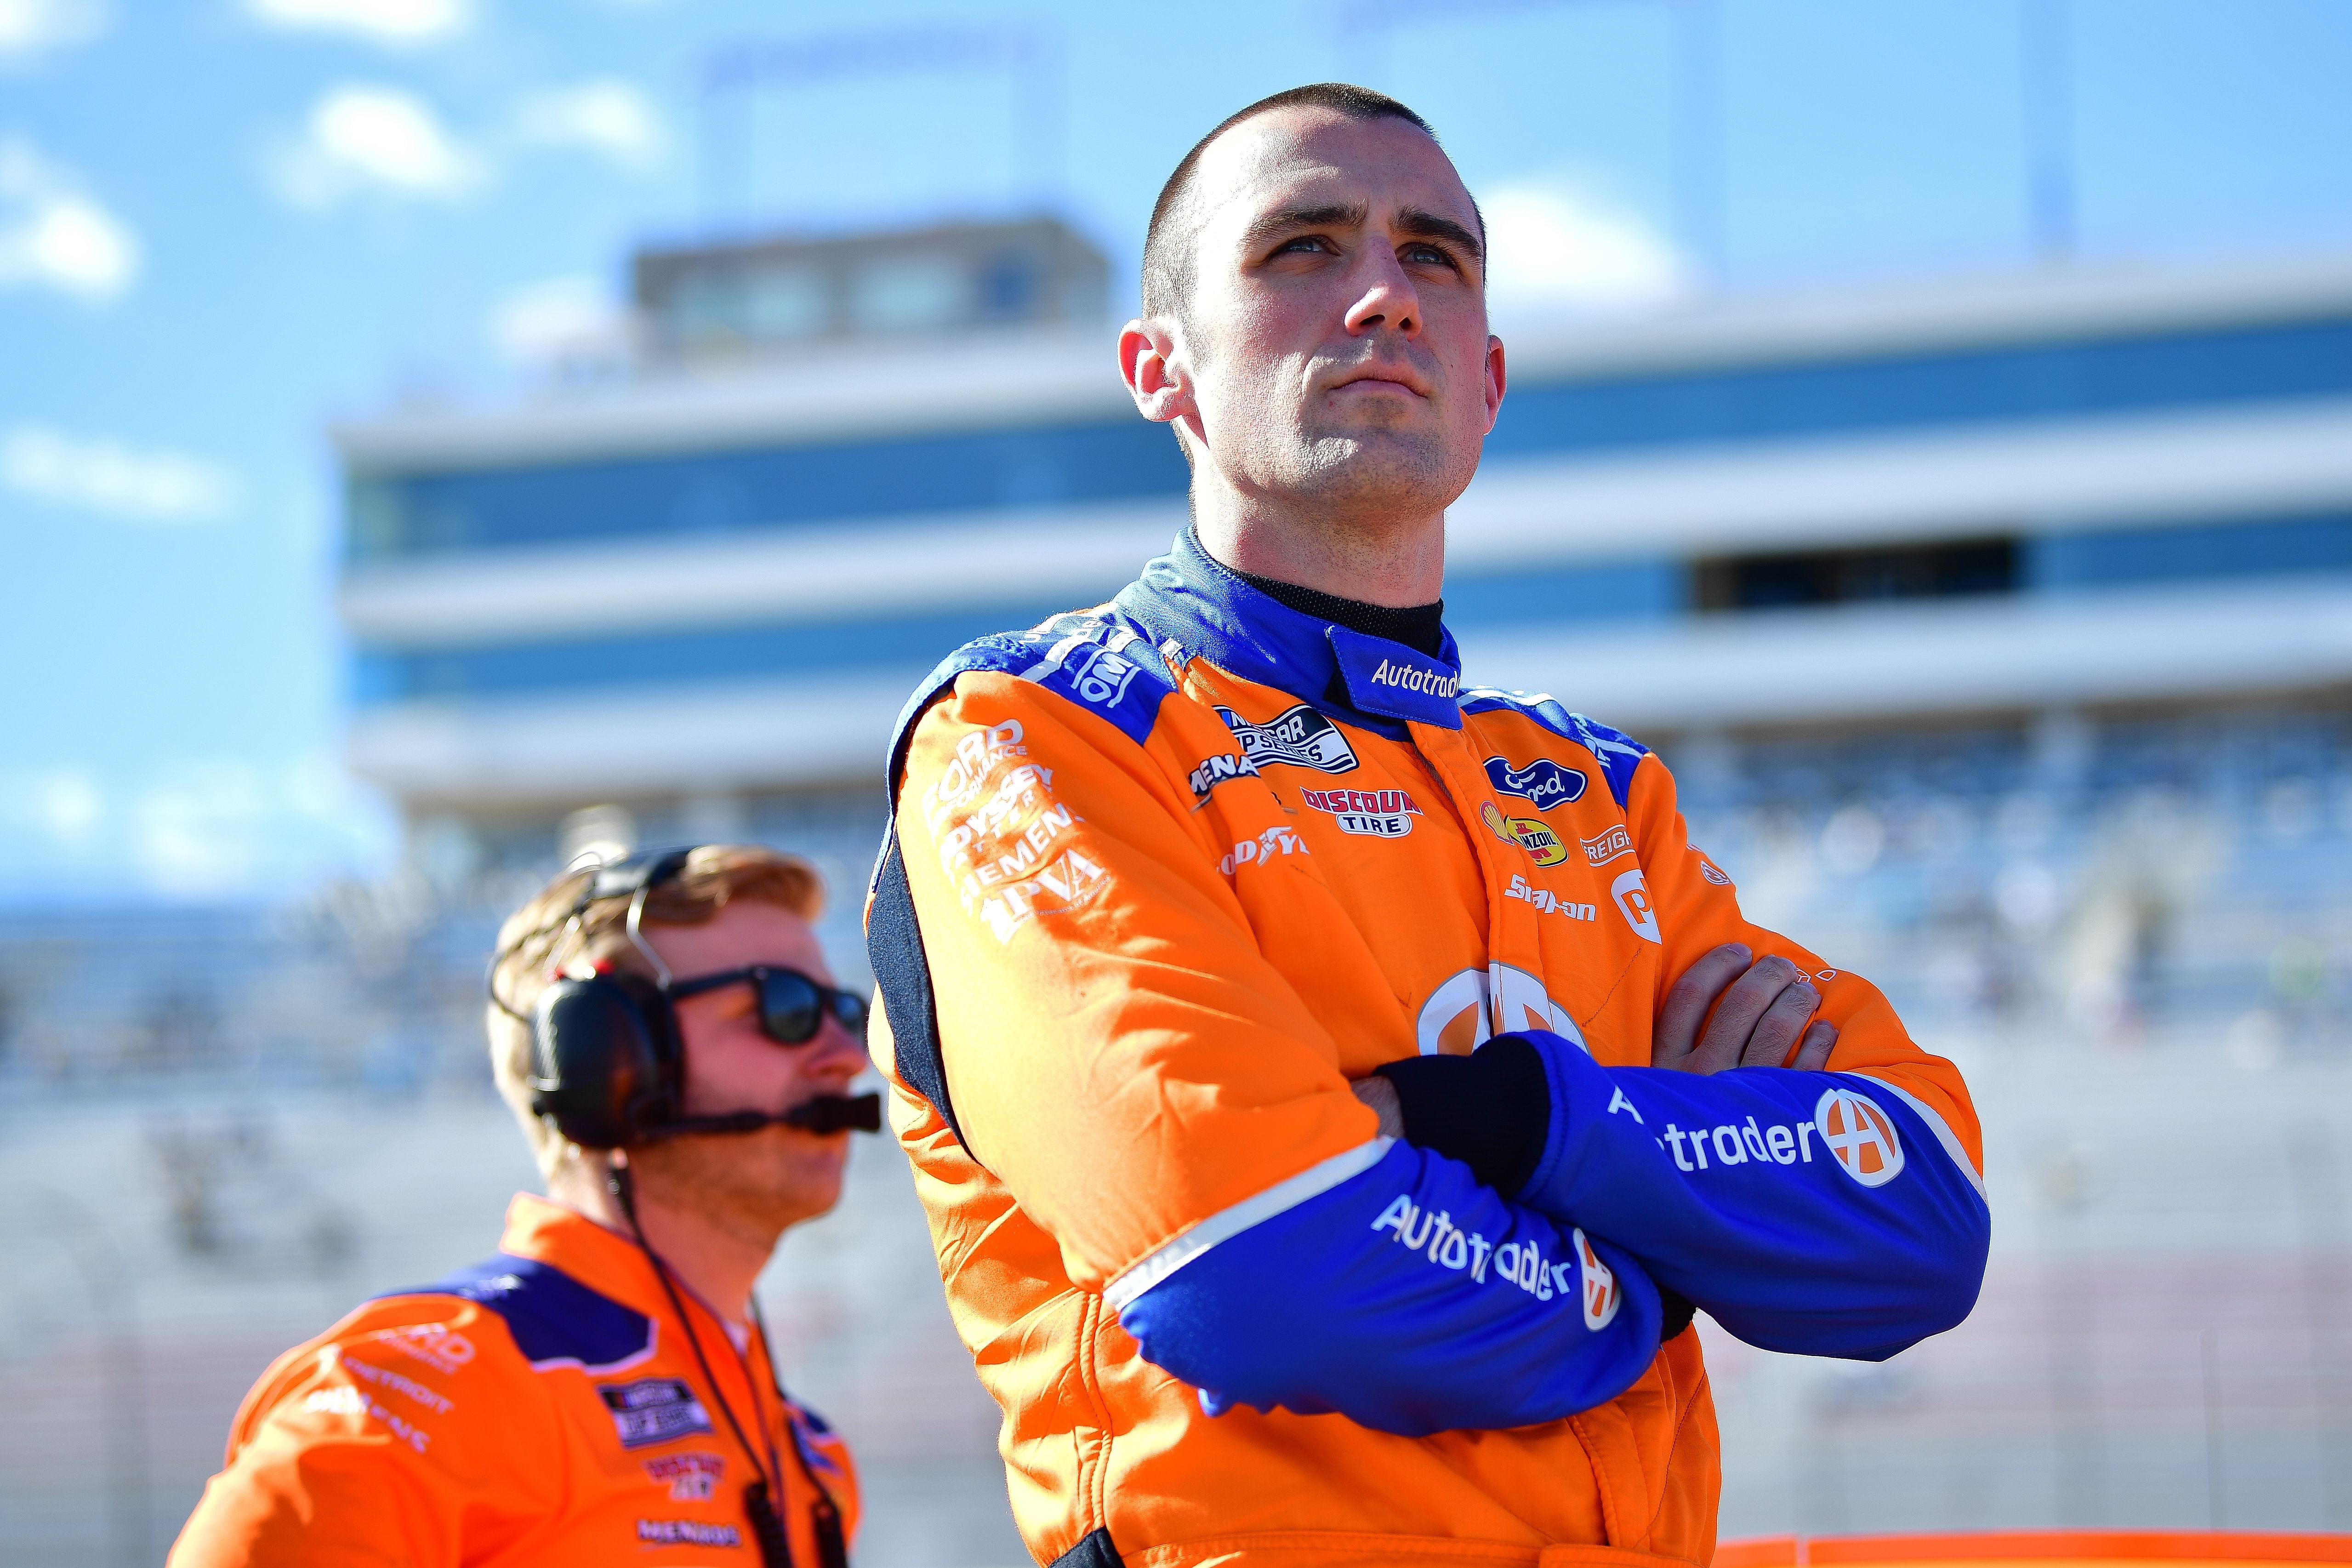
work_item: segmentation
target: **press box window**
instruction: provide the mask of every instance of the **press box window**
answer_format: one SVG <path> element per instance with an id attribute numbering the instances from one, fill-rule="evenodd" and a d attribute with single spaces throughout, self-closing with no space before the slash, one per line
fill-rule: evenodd
<path id="1" fill-rule="evenodd" d="M 1701 611 L 1739 611 L 1920 598 L 1953 597 L 2016 592 L 2021 584 L 2019 550 L 2015 539 L 1997 538 L 1838 550 L 1717 557 L 1700 560 L 1694 567 L 1695 598 Z"/>

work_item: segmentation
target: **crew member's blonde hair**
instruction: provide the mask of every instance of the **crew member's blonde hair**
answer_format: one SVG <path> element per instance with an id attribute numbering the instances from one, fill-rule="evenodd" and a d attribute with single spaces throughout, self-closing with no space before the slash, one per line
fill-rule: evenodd
<path id="1" fill-rule="evenodd" d="M 499 931 L 491 984 L 496 1001 L 485 1006 L 491 1067 L 499 1090 L 521 1124 L 543 1175 L 551 1178 L 582 1152 L 531 1110 L 531 1027 L 527 1023 L 546 986 L 562 975 L 586 975 L 606 963 L 645 973 L 647 968 L 625 932 L 629 899 L 611 897 L 590 904 L 572 923 L 572 910 L 596 870 L 593 866 L 562 874 L 507 919 Z M 775 905 L 814 923 L 824 900 L 822 880 L 814 867 L 800 857 L 758 845 L 711 845 L 694 848 L 678 874 L 648 890 L 643 924 L 698 925 L 716 918 L 730 902 L 745 900 Z"/>

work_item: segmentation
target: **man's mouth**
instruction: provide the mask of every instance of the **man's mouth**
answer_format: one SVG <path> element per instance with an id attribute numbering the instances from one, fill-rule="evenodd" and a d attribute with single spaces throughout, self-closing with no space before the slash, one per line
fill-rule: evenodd
<path id="1" fill-rule="evenodd" d="M 1375 366 L 1364 367 L 1347 375 L 1334 384 L 1331 390 L 1336 391 L 1350 386 L 1368 383 L 1392 386 L 1414 395 L 1425 398 L 1430 395 L 1428 387 L 1418 375 L 1404 367 Z"/>

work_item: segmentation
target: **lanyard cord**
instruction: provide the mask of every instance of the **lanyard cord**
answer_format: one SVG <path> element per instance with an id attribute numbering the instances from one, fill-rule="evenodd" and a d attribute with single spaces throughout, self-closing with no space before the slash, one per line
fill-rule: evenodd
<path id="1" fill-rule="evenodd" d="M 782 1489 L 783 1471 L 772 1435 L 766 1440 L 767 1468 L 761 1468 L 760 1449 L 754 1448 L 715 1376 L 690 1317 L 665 1264 L 647 1241 L 635 1212 L 631 1174 L 625 1165 L 608 1166 L 608 1184 L 626 1216 L 639 1246 L 651 1265 L 680 1323 L 710 1394 L 748 1459 L 761 1471 L 758 1480 L 746 1486 L 746 1507 L 767 1568 L 791 1568 L 789 1541 L 770 1489 Z M 757 1386 L 745 1364 L 742 1369 L 757 1416 Z"/>
<path id="2" fill-rule="evenodd" d="M 818 1476 L 802 1441 L 798 1423 L 793 1419 L 793 1405 L 782 1384 L 774 1359 L 772 1342 L 764 1323 L 764 1317 L 755 1292 L 750 1302 L 751 1313 L 769 1370 L 770 1379 L 791 1429 L 788 1435 L 797 1466 L 813 1489 L 814 1498 L 812 1511 L 820 1556 L 825 1568 L 846 1568 L 846 1548 L 839 1510 L 829 1489 Z M 748 1365 L 744 1368 L 747 1384 L 751 1380 Z"/>

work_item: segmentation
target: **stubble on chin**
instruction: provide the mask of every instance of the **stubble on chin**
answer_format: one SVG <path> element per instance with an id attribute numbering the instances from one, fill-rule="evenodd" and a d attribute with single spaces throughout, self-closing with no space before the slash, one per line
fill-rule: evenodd
<path id="1" fill-rule="evenodd" d="M 830 1209 L 839 1196 L 844 1152 L 793 1129 L 772 1127 L 748 1133 L 686 1135 L 632 1152 L 641 1190 L 649 1190 L 667 1207 L 694 1211 L 748 1243 L 772 1246 L 786 1227 Z"/>
<path id="2" fill-rule="evenodd" d="M 1440 431 L 1388 427 L 1320 428 L 1310 426 L 1289 435 L 1279 449 L 1263 452 L 1271 482 L 1265 489 L 1282 493 L 1297 511 L 1369 524 L 1417 521 L 1446 510 L 1466 486 L 1469 468 L 1450 451 L 1446 437 Z"/>

